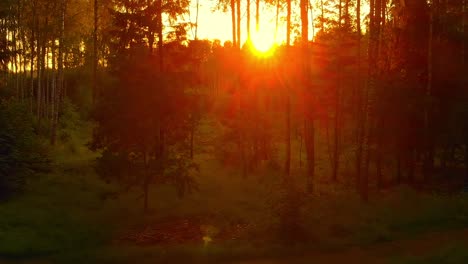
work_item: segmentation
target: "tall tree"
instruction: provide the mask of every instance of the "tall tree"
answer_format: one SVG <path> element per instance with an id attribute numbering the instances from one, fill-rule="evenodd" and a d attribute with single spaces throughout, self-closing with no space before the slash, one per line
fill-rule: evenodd
<path id="1" fill-rule="evenodd" d="M 93 70 L 92 77 L 92 86 L 93 104 L 95 104 L 96 103 L 98 91 L 97 90 L 98 86 L 97 85 L 97 78 L 98 56 L 98 0 L 94 0 L 93 11 L 93 43 L 93 66 L 92 72 Z"/>
<path id="2" fill-rule="evenodd" d="M 256 11 L 255 18 L 256 32 L 260 31 L 259 30 L 260 20 L 260 0 L 256 0 Z"/>
<path id="3" fill-rule="evenodd" d="M 309 102 L 304 102 L 305 109 L 304 110 L 304 135 L 307 158 L 307 191 L 311 194 L 314 190 L 315 166 L 315 140 L 314 111 L 314 106 Z M 311 98 L 310 93 L 313 93 L 310 89 L 310 77 L 309 46 L 309 42 L 308 38 L 309 34 L 308 11 L 309 4 L 308 0 L 300 0 L 301 34 L 301 43 L 302 63 L 302 67 L 301 71 L 303 83 L 304 98 Z"/>
<path id="4" fill-rule="evenodd" d="M 230 0 L 231 13 L 232 25 L 232 38 L 233 46 L 236 47 L 237 47 L 237 43 L 236 26 L 236 8 L 235 6 L 236 0 Z"/>
<path id="5" fill-rule="evenodd" d="M 290 40 L 291 34 L 291 23 L 292 5 L 292 0 L 287 0 L 287 8 L 286 25 L 286 46 L 290 46 L 291 42 L 291 38 Z"/>
<path id="6" fill-rule="evenodd" d="M 237 40 L 236 38 L 237 44 L 237 49 L 240 49 L 241 45 L 241 0 L 236 0 L 237 16 L 237 28 L 236 26 L 237 32 Z"/>
<path id="7" fill-rule="evenodd" d="M 247 41 L 250 41 L 251 39 L 251 31 L 250 33 L 251 25 L 251 19 L 250 14 L 251 16 L 250 8 L 250 4 L 251 6 L 250 0 L 246 0 L 246 13 L 247 18 L 246 23 Z"/>
<path id="8" fill-rule="evenodd" d="M 65 38 L 65 21 L 66 7 L 67 3 L 66 0 L 60 0 L 59 5 L 60 14 L 59 27 L 59 40 L 58 55 L 57 62 L 58 60 L 57 79 L 57 83 L 56 87 L 55 92 L 52 99 L 54 102 L 54 111 L 52 115 L 51 143 L 56 144 L 57 130 L 59 119 L 59 113 L 61 106 L 64 87 L 64 52 L 65 44 L 64 46 Z"/>

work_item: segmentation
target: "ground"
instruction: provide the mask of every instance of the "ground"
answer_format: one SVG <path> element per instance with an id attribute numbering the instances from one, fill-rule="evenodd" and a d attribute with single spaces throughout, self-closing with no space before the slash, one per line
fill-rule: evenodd
<path id="1" fill-rule="evenodd" d="M 199 191 L 182 198 L 169 186 L 156 186 L 152 188 L 149 213 L 143 213 L 141 190 L 137 188 L 126 192 L 117 184 L 104 182 L 94 173 L 93 164 L 96 155 L 85 148 L 84 141 L 76 146 L 62 145 L 55 150 L 55 165 L 50 173 L 34 175 L 23 192 L 13 199 L 0 205 L 0 264 L 91 263 L 234 263 L 257 264 L 266 263 L 421 263 L 468 263 L 468 195 L 459 192 L 439 194 L 421 191 L 405 186 L 372 193 L 370 203 L 362 203 L 354 191 L 345 185 L 333 187 L 324 179 L 317 179 L 317 193 L 308 196 L 299 186 L 300 198 L 297 222 L 302 236 L 290 236 L 280 217 L 284 198 L 277 169 L 269 165 L 246 178 L 242 177 L 239 172 L 214 158 L 207 149 L 197 149 L 196 161 L 202 167 L 198 176 Z"/>

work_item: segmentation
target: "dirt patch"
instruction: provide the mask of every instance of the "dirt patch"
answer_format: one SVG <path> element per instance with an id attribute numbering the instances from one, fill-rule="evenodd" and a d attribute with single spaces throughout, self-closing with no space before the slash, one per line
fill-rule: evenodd
<path id="1" fill-rule="evenodd" d="M 250 226 L 246 223 L 232 223 L 222 226 L 211 223 L 208 217 L 191 217 L 189 218 L 176 218 L 166 219 L 145 227 L 128 231 L 123 235 L 119 237 L 116 241 L 134 243 L 140 245 L 162 245 L 194 243 L 206 243 L 214 240 L 218 241 L 237 240 L 245 237 Z"/>

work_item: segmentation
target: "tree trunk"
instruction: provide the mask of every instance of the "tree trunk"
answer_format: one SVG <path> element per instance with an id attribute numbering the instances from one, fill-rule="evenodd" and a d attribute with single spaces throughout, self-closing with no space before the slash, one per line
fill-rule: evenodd
<path id="1" fill-rule="evenodd" d="M 292 0 L 287 0 L 287 11 L 286 32 L 286 46 L 290 46 L 291 26 L 291 10 Z M 301 13 L 302 15 L 302 10 Z M 302 1 L 304 0 L 300 0 Z"/>
<path id="2" fill-rule="evenodd" d="M 56 135 L 58 123 L 60 107 L 61 105 L 63 88 L 64 84 L 64 44 L 65 24 L 65 20 L 66 0 L 61 0 L 60 6 L 61 10 L 60 27 L 60 34 L 58 52 L 58 71 L 57 73 L 58 77 L 56 91 L 54 98 L 55 104 L 55 112 L 53 113 L 52 130 L 51 143 L 53 146 L 56 142 Z"/>
<path id="3" fill-rule="evenodd" d="M 236 34 L 236 15 L 235 0 L 231 0 L 230 2 L 231 10 L 232 28 L 232 35 L 233 47 L 237 47 Z"/>
<path id="4" fill-rule="evenodd" d="M 275 30 L 274 39 L 276 43 L 277 39 L 279 26 L 279 18 L 280 4 L 280 0 L 277 0 L 276 9 L 276 13 Z"/>
<path id="5" fill-rule="evenodd" d="M 250 30 L 250 25 L 251 27 L 250 22 L 251 22 L 250 15 L 250 0 L 246 0 L 246 5 L 247 9 L 246 7 L 247 18 L 246 25 L 247 23 L 246 27 L 247 33 L 247 41 L 250 41 L 251 37 Z"/>
<path id="6" fill-rule="evenodd" d="M 383 141 L 384 140 L 383 135 L 383 131 L 385 130 L 384 125 L 384 119 L 380 113 L 377 126 L 377 135 L 376 158 L 375 163 L 376 161 L 376 174 L 377 180 L 376 178 L 377 184 L 377 188 L 380 189 L 383 187 L 382 163 L 382 159 L 383 159 L 382 155 Z"/>
<path id="7" fill-rule="evenodd" d="M 433 170 L 434 152 L 433 148 L 434 148 L 432 133 L 433 129 L 431 128 L 432 112 L 432 106 L 430 98 L 432 97 L 433 67 L 433 41 L 434 5 L 433 1 L 430 2 L 429 21 L 429 29 L 427 61 L 427 69 L 428 75 L 426 89 L 426 93 L 427 103 L 424 110 L 424 125 L 426 133 L 425 134 L 425 147 L 426 149 L 424 157 L 423 173 L 423 177 L 430 177 Z"/>
<path id="8" fill-rule="evenodd" d="M 357 98 L 356 109 L 356 120 L 357 124 L 356 129 L 356 166 L 356 190 L 360 190 L 361 167 L 362 161 L 362 140 L 363 124 L 362 101 L 361 76 L 361 15 L 360 17 L 361 9 L 361 0 L 357 0 L 356 7 L 356 14 L 357 36 L 357 69 L 356 94 Z"/>
<path id="9" fill-rule="evenodd" d="M 194 135 L 195 125 L 193 120 L 192 123 L 190 127 L 190 159 L 194 160 L 193 159 L 193 155 L 194 141 Z"/>
<path id="10" fill-rule="evenodd" d="M 378 22 L 376 19 L 375 12 L 380 5 L 379 4 L 380 0 L 370 0 L 370 16 L 369 31 L 370 29 L 369 50 L 368 56 L 369 58 L 369 73 L 367 86 L 365 100 L 365 110 L 364 112 L 365 116 L 364 123 L 365 131 L 363 141 L 363 160 L 364 164 L 362 172 L 361 197 L 363 201 L 367 202 L 369 198 L 368 196 L 369 168 L 371 152 L 371 140 L 373 132 L 374 106 L 374 99 L 376 77 L 377 55 L 376 51 L 378 44 L 378 37 L 377 32 Z"/>
<path id="11" fill-rule="evenodd" d="M 314 189 L 315 167 L 315 131 L 313 114 L 313 107 L 307 104 L 309 102 L 304 102 L 304 106 L 309 106 L 305 111 L 305 116 L 304 135 L 307 158 L 308 169 L 307 172 L 307 193 L 313 193 Z M 301 51 L 303 55 L 302 58 L 302 68 L 303 90 L 304 94 L 310 93 L 309 80 L 309 71 L 308 32 L 308 7 L 309 3 L 308 0 L 301 0 L 300 2 L 301 16 L 300 14 L 301 22 Z M 288 0 L 289 5 L 292 0 Z M 303 95 L 304 99 L 308 96 L 304 96 Z"/>
<path id="12" fill-rule="evenodd" d="M 19 21 L 18 13 L 17 16 L 17 20 L 15 23 L 14 28 L 12 32 L 12 36 L 13 54 L 13 61 L 15 80 L 15 96 L 18 101 L 19 98 L 19 80 L 18 61 L 18 44 L 17 37 L 19 29 L 19 24 L 18 19 Z"/>
<path id="13" fill-rule="evenodd" d="M 260 31 L 259 30 L 260 16 L 260 0 L 256 0 L 256 13 L 255 17 L 256 21 L 256 32 Z"/>
<path id="14" fill-rule="evenodd" d="M 286 89 L 286 93 L 285 97 L 286 103 L 286 129 L 285 133 L 286 135 L 285 139 L 286 141 L 285 166 L 285 182 L 290 182 L 290 170 L 291 150 L 291 141 L 290 112 L 290 103 L 289 90 L 287 86 Z"/>
<path id="15" fill-rule="evenodd" d="M 236 0 L 237 12 L 237 49 L 239 49 L 240 51 L 241 45 L 241 6 L 240 1 L 242 0 Z"/>
<path id="16" fill-rule="evenodd" d="M 339 126 L 340 114 L 340 90 L 341 80 L 340 82 L 341 74 L 341 68 L 339 68 L 338 70 L 337 68 L 338 76 L 338 82 L 335 91 L 335 103 L 334 132 L 333 156 L 332 167 L 332 179 L 335 183 L 337 181 L 339 166 L 340 159 L 339 152 L 339 146 L 340 130 Z"/>
<path id="17" fill-rule="evenodd" d="M 33 7 L 32 5 L 33 11 L 32 18 L 33 24 L 31 28 L 31 34 L 30 47 L 31 51 L 30 58 L 30 99 L 29 97 L 30 103 L 30 107 L 31 113 L 33 113 L 33 109 L 34 105 L 33 106 L 34 96 L 34 65 L 35 45 L 35 30 L 36 10 L 36 1 L 33 1 Z"/>
<path id="18" fill-rule="evenodd" d="M 56 63 L 56 59 L 55 44 L 56 43 L 52 42 L 51 47 L 52 66 L 51 71 L 51 76 L 52 74 L 51 81 L 51 91 L 50 100 L 51 104 L 50 108 L 49 123 L 51 126 L 50 128 L 52 132 L 53 127 L 53 123 L 55 110 L 56 106 L 55 107 L 56 89 L 57 80 Z"/>
<path id="19" fill-rule="evenodd" d="M 157 21 L 158 29 L 157 27 L 158 35 L 158 50 L 159 68 L 159 72 L 164 72 L 163 43 L 163 17 L 162 19 L 163 11 L 163 4 L 162 0 L 157 0 Z"/>
<path id="20" fill-rule="evenodd" d="M 351 0 L 345 0 L 345 10 L 344 14 L 345 12 L 344 23 L 345 27 L 348 28 L 350 24 L 349 17 L 349 1 Z"/>
<path id="21" fill-rule="evenodd" d="M 314 120 L 310 117 L 306 117 L 305 126 L 305 132 L 304 130 L 305 138 L 304 136 L 307 158 L 307 193 L 314 193 L 315 166 L 315 133 Z"/>
<path id="22" fill-rule="evenodd" d="M 341 29 L 342 23 L 342 1 L 344 0 L 339 0 L 338 11 L 338 25 L 339 29 Z"/>
<path id="23" fill-rule="evenodd" d="M 462 16 L 463 14 L 462 23 L 462 34 L 463 38 L 462 47 L 462 71 L 466 73 L 466 33 L 465 29 L 466 25 L 466 0 L 463 0 L 462 5 Z M 465 189 L 468 190 L 468 121 L 465 121 Z M 463 84 L 466 86 L 468 79 L 465 74 L 463 77 Z"/>
<path id="24" fill-rule="evenodd" d="M 462 0 L 462 37 L 463 35 L 462 44 L 461 54 L 462 60 L 462 70 L 465 70 L 466 56 L 466 40 L 467 38 L 465 34 L 466 32 L 465 28 L 466 26 L 466 0 Z M 466 77 L 463 79 L 466 80 Z M 432 23 L 432 20 L 431 21 Z"/>
<path id="25" fill-rule="evenodd" d="M 93 104 L 96 104 L 98 91 L 97 90 L 97 75 L 98 57 L 97 53 L 98 49 L 98 41 L 97 37 L 98 27 L 98 0 L 94 0 L 94 18 L 93 39 L 93 66 L 92 71 L 93 69 L 92 78 L 92 96 Z"/>
<path id="26" fill-rule="evenodd" d="M 197 0 L 196 3 L 196 20 L 195 24 L 196 22 L 195 35 L 195 40 L 198 40 L 198 24 L 199 18 L 198 20 L 199 16 L 199 0 Z"/>
<path id="27" fill-rule="evenodd" d="M 325 33 L 325 22 L 324 9 L 324 5 L 323 0 L 321 0 L 321 17 L 322 17 L 321 21 L 321 25 L 322 33 Z M 359 1 L 361 0 L 357 0 Z"/>
<path id="28" fill-rule="evenodd" d="M 149 172 L 149 155 L 147 150 L 145 149 L 143 152 L 144 172 L 143 190 L 144 194 L 144 213 L 147 213 L 149 209 L 149 186 L 151 182 L 151 176 Z"/>
<path id="29" fill-rule="evenodd" d="M 42 92 L 42 85 L 41 72 L 42 62 L 41 41 L 41 37 L 43 37 L 43 33 L 41 34 L 38 32 L 40 32 L 39 23 L 39 19 L 37 19 L 37 24 L 36 28 L 38 33 L 37 35 L 37 65 L 36 69 L 37 81 L 37 88 L 36 93 L 37 91 L 36 98 L 36 118 L 37 116 L 39 122 L 39 126 L 40 126 L 41 118 L 41 112 Z"/>

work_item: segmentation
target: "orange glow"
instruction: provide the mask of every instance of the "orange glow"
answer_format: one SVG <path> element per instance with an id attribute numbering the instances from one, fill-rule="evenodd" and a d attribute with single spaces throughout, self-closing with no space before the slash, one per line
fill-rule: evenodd
<path id="1" fill-rule="evenodd" d="M 253 46 L 253 50 L 257 55 L 262 56 L 268 56 L 272 55 L 276 44 L 274 38 L 271 34 L 267 34 L 267 32 L 263 32 L 261 31 L 253 34 L 251 41 Z"/>

